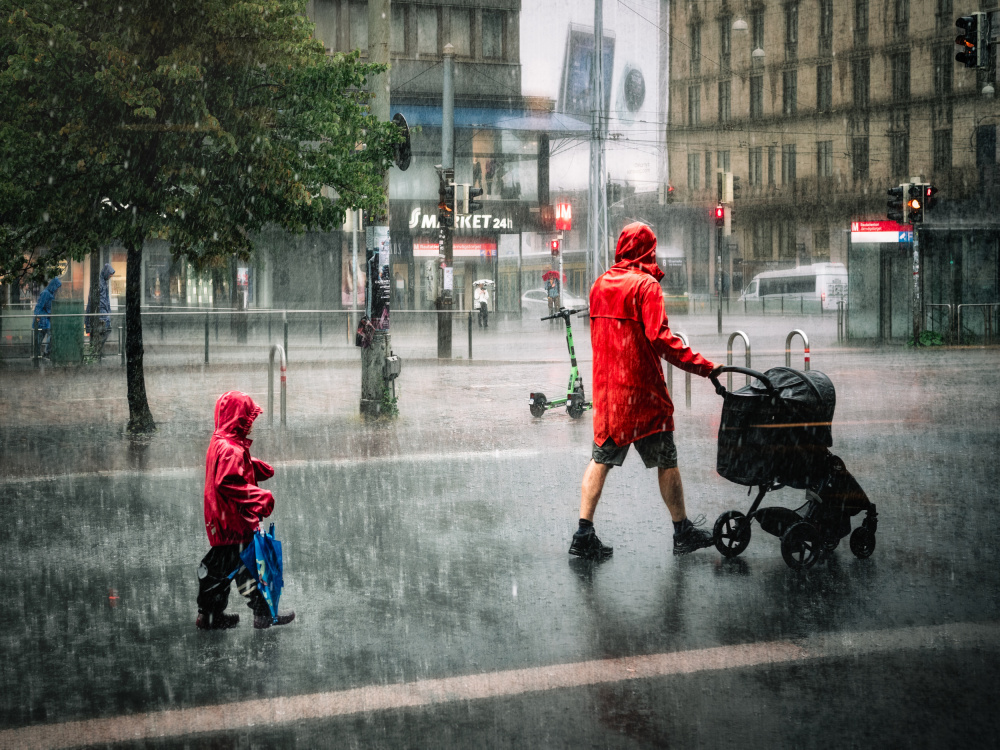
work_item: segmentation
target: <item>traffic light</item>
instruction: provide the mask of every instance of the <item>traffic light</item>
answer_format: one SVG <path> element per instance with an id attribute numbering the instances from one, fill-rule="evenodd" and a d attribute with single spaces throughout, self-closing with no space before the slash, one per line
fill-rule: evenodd
<path id="1" fill-rule="evenodd" d="M 925 211 L 929 211 L 934 208 L 936 201 L 935 196 L 939 189 L 928 184 L 923 185 L 924 207 Z"/>
<path id="2" fill-rule="evenodd" d="M 558 257 L 560 252 L 560 242 L 557 238 L 550 241 L 550 248 L 552 257 Z"/>
<path id="3" fill-rule="evenodd" d="M 483 189 L 481 188 L 468 187 L 467 194 L 468 198 L 467 207 L 469 213 L 474 213 L 477 211 L 482 210 L 483 206 L 481 202 L 474 200 L 476 198 L 480 197 L 483 193 Z"/>
<path id="4" fill-rule="evenodd" d="M 988 65 L 988 18 L 986 13 L 977 12 L 970 15 L 961 17 L 956 20 L 956 26 L 964 30 L 956 39 L 956 44 L 960 45 L 960 50 L 956 55 L 956 60 L 968 68 L 985 69 Z"/>
<path id="5" fill-rule="evenodd" d="M 440 180 L 439 187 L 438 220 L 439 227 L 454 227 L 455 185 L 447 183 L 444 178 Z"/>
<path id="6" fill-rule="evenodd" d="M 718 204 L 715 209 L 715 225 L 718 227 L 723 227 L 725 224 L 725 208 L 722 204 Z"/>
<path id="7" fill-rule="evenodd" d="M 886 215 L 889 220 L 899 223 L 905 223 L 906 219 L 906 213 L 904 205 L 904 197 L 907 193 L 910 186 L 906 184 L 891 188 L 887 192 L 891 199 L 887 204 L 889 210 Z"/>
<path id="8" fill-rule="evenodd" d="M 667 204 L 672 204 L 675 200 L 675 190 L 674 186 L 668 184 L 667 188 L 667 192 L 666 199 Z"/>
<path id="9" fill-rule="evenodd" d="M 907 222 L 911 224 L 915 224 L 923 222 L 924 214 L 924 208 L 923 197 L 924 193 L 922 184 L 911 184 L 908 189 L 907 212 Z"/>

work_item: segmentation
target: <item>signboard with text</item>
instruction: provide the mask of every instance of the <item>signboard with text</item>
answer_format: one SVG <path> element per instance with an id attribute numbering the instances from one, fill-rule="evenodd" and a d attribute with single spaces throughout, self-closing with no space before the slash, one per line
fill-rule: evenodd
<path id="1" fill-rule="evenodd" d="M 861 220 L 851 222 L 851 233 L 850 238 L 852 243 L 913 243 L 913 231 L 912 226 L 886 220 Z"/>

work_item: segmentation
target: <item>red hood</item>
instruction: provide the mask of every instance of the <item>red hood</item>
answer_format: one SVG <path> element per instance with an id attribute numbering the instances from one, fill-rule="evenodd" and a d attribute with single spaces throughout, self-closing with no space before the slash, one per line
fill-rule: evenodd
<path id="1" fill-rule="evenodd" d="M 215 433 L 222 436 L 233 437 L 248 443 L 247 435 L 255 419 L 262 413 L 262 409 L 246 393 L 235 391 L 230 391 L 225 393 L 218 399 L 215 410 Z"/>
<path id="2" fill-rule="evenodd" d="M 648 226 L 640 222 L 636 222 L 624 227 L 617 243 L 614 268 L 622 270 L 633 269 L 639 270 L 649 274 L 659 281 L 664 275 L 663 271 L 657 266 L 655 251 L 657 241 L 655 235 Z"/>

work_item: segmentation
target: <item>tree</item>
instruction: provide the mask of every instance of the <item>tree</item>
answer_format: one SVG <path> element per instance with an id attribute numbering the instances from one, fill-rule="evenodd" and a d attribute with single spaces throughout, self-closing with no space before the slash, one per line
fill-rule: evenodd
<path id="1" fill-rule="evenodd" d="M 339 227 L 348 208 L 375 209 L 384 199 L 382 180 L 400 135 L 394 125 L 374 120 L 367 108 L 366 78 L 384 68 L 361 63 L 357 53 L 326 55 L 305 15 L 305 0 L 137 0 L 0 0 L 0 278 L 50 275 L 59 262 L 116 242 L 126 249 L 126 350 L 130 432 L 155 430 L 145 391 L 140 303 L 140 268 L 145 239 L 169 239 L 172 252 L 202 269 L 223 257 L 248 257 L 261 228 L 272 224 L 294 233 Z"/>

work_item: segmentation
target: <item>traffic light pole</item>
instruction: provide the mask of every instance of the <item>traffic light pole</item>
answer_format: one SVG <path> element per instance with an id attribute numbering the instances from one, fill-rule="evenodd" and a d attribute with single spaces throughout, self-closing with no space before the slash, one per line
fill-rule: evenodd
<path id="1" fill-rule="evenodd" d="M 921 295 L 921 267 L 918 237 L 920 233 L 914 224 L 913 229 L 913 250 L 912 263 L 913 273 L 912 306 L 913 339 L 915 348 L 920 346 L 920 336 L 922 332 L 923 316 L 923 311 Z"/>
<path id="2" fill-rule="evenodd" d="M 379 210 L 371 212 L 371 226 L 366 228 L 366 311 L 375 329 L 370 347 L 361 349 L 362 371 L 362 387 L 360 409 L 362 416 L 370 418 L 380 416 L 391 385 L 386 376 L 386 359 L 392 349 L 389 331 L 389 308 L 391 292 L 389 268 L 389 179 L 387 171 L 383 179 L 385 201 Z M 391 0 L 369 0 L 368 17 L 369 38 L 368 55 L 369 62 L 388 66 L 391 8 Z M 372 104 L 371 112 L 378 120 L 389 121 L 389 71 L 371 77 Z"/>
<path id="3" fill-rule="evenodd" d="M 439 221 L 439 254 L 443 256 L 442 276 L 437 303 L 438 314 L 437 341 L 438 358 L 448 359 L 452 358 L 452 321 L 451 314 L 454 302 L 453 235 L 453 228 L 448 223 Z M 454 48 L 450 43 L 444 46 L 443 77 L 442 124 L 442 179 L 448 186 L 454 182 Z"/>

